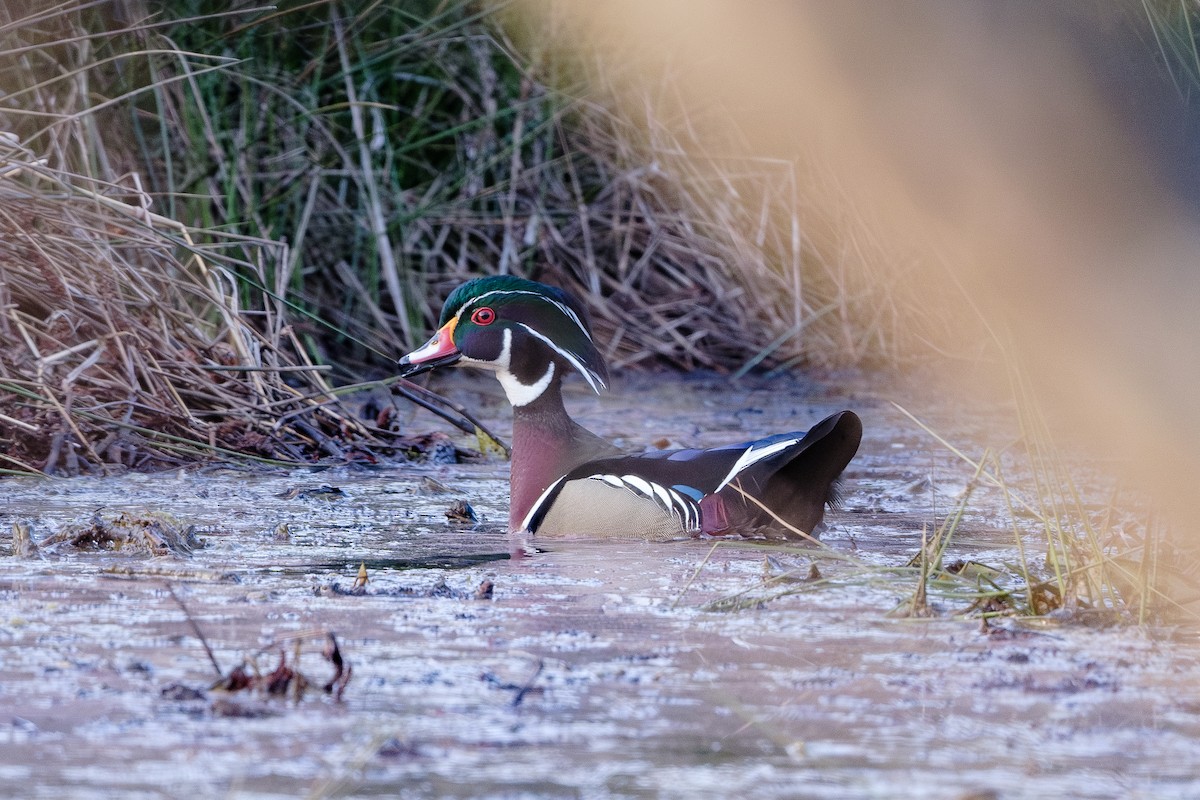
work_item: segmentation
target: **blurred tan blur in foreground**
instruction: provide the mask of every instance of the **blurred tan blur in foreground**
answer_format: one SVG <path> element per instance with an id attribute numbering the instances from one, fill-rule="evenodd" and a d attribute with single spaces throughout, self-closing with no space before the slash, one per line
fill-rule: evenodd
<path id="1" fill-rule="evenodd" d="M 790 157 L 800 152 L 829 166 L 847 202 L 880 227 L 873 235 L 900 239 L 936 268 L 917 271 L 912 280 L 958 281 L 1002 339 L 1010 335 L 1017 359 L 1032 376 L 1041 407 L 1064 442 L 1076 437 L 1125 465 L 1134 484 L 1151 488 L 1178 532 L 1197 533 L 1190 505 L 1200 472 L 1200 245 L 1194 212 L 1163 186 L 1162 173 L 1138 136 L 1160 124 L 1153 116 L 1131 120 L 1130 108 L 1114 104 L 1111 81 L 1122 77 L 1119 63 L 1106 76 L 1096 60 L 1110 27 L 1130 22 L 1084 4 L 1047 10 L 1037 4 L 762 2 L 676 0 L 528 3 L 527 13 L 554 14 L 558 48 L 585 47 L 620 61 L 671 75 L 683 108 L 737 108 L 737 123 L 753 154 Z M 1152 40 L 1138 55 L 1153 59 Z M 931 284 L 929 298 L 947 296 Z"/>

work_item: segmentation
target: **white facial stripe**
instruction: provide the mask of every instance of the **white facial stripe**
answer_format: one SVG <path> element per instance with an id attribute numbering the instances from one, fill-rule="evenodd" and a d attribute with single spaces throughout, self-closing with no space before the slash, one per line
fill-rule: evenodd
<path id="1" fill-rule="evenodd" d="M 495 295 L 523 295 L 547 302 L 556 307 L 576 325 L 589 341 L 592 341 L 592 337 L 580 318 L 570 307 L 543 294 L 527 290 L 495 290 L 482 294 L 463 305 L 456 314 L 457 318 L 465 311 L 466 307 L 476 305 L 485 298 Z"/>
<path id="2" fill-rule="evenodd" d="M 465 356 L 460 356 L 460 363 L 494 371 L 512 407 L 528 405 L 541 396 L 553 379 L 555 371 L 555 363 L 549 362 L 546 373 L 533 384 L 522 384 L 510 370 L 512 342 L 512 329 L 504 328 L 503 333 L 503 348 L 497 359 L 491 361 L 475 359 Z"/>
<path id="3" fill-rule="evenodd" d="M 796 438 L 780 441 L 757 450 L 753 446 L 748 448 L 739 458 L 730 471 L 713 493 L 720 491 L 742 471 L 756 463 L 797 443 L 801 438 Z"/>
<path id="4" fill-rule="evenodd" d="M 600 393 L 601 389 L 607 386 L 573 354 L 557 346 L 552 340 L 524 323 L 517 323 L 530 334 L 540 340 L 572 364 L 575 369 L 581 373 L 595 392 Z"/>

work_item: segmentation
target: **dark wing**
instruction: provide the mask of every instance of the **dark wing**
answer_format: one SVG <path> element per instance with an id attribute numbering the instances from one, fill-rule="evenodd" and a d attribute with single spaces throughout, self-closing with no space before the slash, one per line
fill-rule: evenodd
<path id="1" fill-rule="evenodd" d="M 832 484 L 856 450 L 861 426 L 853 412 L 842 412 L 824 420 L 808 432 L 785 433 L 749 442 L 703 450 L 689 449 L 604 458 L 586 462 L 565 475 L 549 487 L 532 507 L 523 528 L 535 533 L 565 483 L 577 480 L 597 480 L 626 489 L 655 502 L 666 512 L 676 516 L 685 531 L 700 530 L 700 502 L 704 497 L 718 493 L 733 484 L 770 502 L 802 506 L 806 512 L 812 504 L 807 498 L 819 493 L 822 508 Z M 805 482 L 808 477 L 822 485 L 801 493 L 805 499 L 801 504 L 789 503 L 793 488 L 784 484 L 793 480 Z M 853 446 L 832 448 L 822 442 L 831 439 L 853 439 Z M 787 480 L 771 480 L 781 471 Z M 808 460 L 799 457 L 810 450 L 812 454 Z M 830 436 L 839 432 L 847 436 Z M 812 460 L 821 467 L 813 468 Z"/>

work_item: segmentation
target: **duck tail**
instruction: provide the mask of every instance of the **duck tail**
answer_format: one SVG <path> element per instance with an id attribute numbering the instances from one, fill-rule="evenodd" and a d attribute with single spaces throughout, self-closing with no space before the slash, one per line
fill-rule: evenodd
<path id="1" fill-rule="evenodd" d="M 814 532 L 823 519 L 826 506 L 838 507 L 842 497 L 841 475 L 858 450 L 862 434 L 862 422 L 852 411 L 842 411 L 823 420 L 812 428 L 801 441 L 781 455 L 777 468 L 768 475 L 760 476 L 761 499 L 768 508 L 786 522 L 805 532 Z M 761 521 L 769 526 L 769 518 Z"/>

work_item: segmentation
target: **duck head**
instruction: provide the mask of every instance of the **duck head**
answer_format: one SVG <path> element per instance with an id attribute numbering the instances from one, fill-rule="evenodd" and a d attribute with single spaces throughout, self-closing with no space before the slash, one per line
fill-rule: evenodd
<path id="1" fill-rule="evenodd" d="M 441 366 L 460 364 L 494 371 L 514 408 L 531 404 L 571 369 L 581 374 L 595 392 L 607 387 L 608 377 L 606 366 L 593 340 L 585 309 L 576 299 L 559 288 L 512 276 L 492 276 L 474 279 L 458 287 L 445 301 L 440 317 L 438 330 L 425 345 L 399 359 L 402 377 L 409 377 Z"/>

